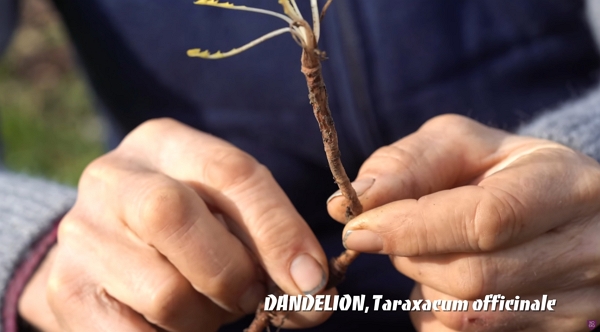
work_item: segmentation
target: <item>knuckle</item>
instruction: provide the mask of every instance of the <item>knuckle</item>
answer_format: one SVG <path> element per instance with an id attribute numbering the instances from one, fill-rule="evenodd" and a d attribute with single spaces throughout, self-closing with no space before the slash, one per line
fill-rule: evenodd
<path id="1" fill-rule="evenodd" d="M 480 298 L 486 295 L 491 286 L 492 280 L 488 280 L 488 276 L 494 275 L 490 261 L 479 257 L 464 257 L 458 264 L 455 271 L 457 277 L 453 278 L 449 278 L 452 282 L 448 284 L 450 290 L 449 294 L 460 299 L 472 300 Z"/>
<path id="2" fill-rule="evenodd" d="M 382 147 L 375 151 L 372 157 L 379 159 L 385 159 L 386 163 L 392 165 L 386 165 L 383 169 L 388 169 L 393 166 L 392 170 L 400 170 L 409 168 L 411 162 L 414 162 L 416 158 L 408 151 L 402 147 L 397 145 L 391 145 Z M 376 164 L 381 164 L 381 162 Z"/>
<path id="3" fill-rule="evenodd" d="M 295 250 L 293 238 L 290 233 L 290 228 L 283 229 L 281 233 L 278 227 L 265 228 L 267 227 L 261 229 L 257 231 L 256 241 L 259 242 L 264 252 L 263 256 L 269 258 L 274 256 L 281 258 L 287 253 Z"/>
<path id="4" fill-rule="evenodd" d="M 137 127 L 132 131 L 132 136 L 137 135 L 150 135 L 158 133 L 156 132 L 161 132 L 167 129 L 183 125 L 181 123 L 171 118 L 154 118 L 156 119 L 151 119 L 144 122 Z"/>
<path id="5" fill-rule="evenodd" d="M 83 172 L 81 176 L 82 179 L 104 179 L 107 175 L 112 174 L 112 166 L 105 156 L 103 156 L 93 160 L 92 162 L 87 165 Z"/>
<path id="6" fill-rule="evenodd" d="M 257 175 L 262 176 L 270 174 L 266 167 L 259 163 L 250 155 L 234 147 L 226 147 L 215 151 L 214 156 L 206 162 L 204 170 L 204 175 L 206 179 L 210 179 L 213 185 L 219 188 L 231 188 L 239 185 L 243 183 Z"/>
<path id="7" fill-rule="evenodd" d="M 454 129 L 462 129 L 470 127 L 475 122 L 472 120 L 464 116 L 455 114 L 444 114 L 432 118 L 427 121 L 422 125 L 421 130 L 426 131 L 437 131 L 441 130 L 446 131 Z"/>
<path id="8" fill-rule="evenodd" d="M 58 299 L 60 303 L 60 298 L 63 297 L 66 292 L 66 290 L 70 289 L 69 284 L 67 281 L 67 278 L 65 278 L 64 273 L 56 272 L 55 268 L 52 273 L 49 275 L 46 288 L 46 293 L 48 298 L 50 302 L 55 302 L 52 300 Z"/>
<path id="9" fill-rule="evenodd" d="M 263 215 L 264 220 L 281 220 L 282 222 L 275 223 L 271 222 L 259 222 L 258 225 L 260 225 L 257 229 L 254 237 L 257 243 L 259 243 L 263 252 L 261 256 L 271 260 L 277 261 L 284 260 L 288 257 L 290 257 L 301 251 L 304 246 L 309 239 L 304 236 L 299 236 L 299 234 L 303 234 L 302 229 L 296 220 L 285 220 L 282 218 L 290 218 L 290 216 L 284 216 L 280 214 L 280 211 L 270 210 Z"/>
<path id="10" fill-rule="evenodd" d="M 227 267 L 221 267 L 212 271 L 212 275 L 207 277 L 204 283 L 200 286 L 194 285 L 194 288 L 199 292 L 214 299 L 219 299 L 220 303 L 235 309 L 235 304 L 232 297 L 233 293 L 239 292 L 239 285 L 232 284 L 233 276 L 231 273 L 232 269 Z"/>
<path id="11" fill-rule="evenodd" d="M 64 281 L 57 278 L 52 279 L 54 280 L 49 280 L 46 293 L 46 296 L 51 307 L 55 311 L 64 311 L 60 309 L 77 307 L 86 303 L 87 292 L 84 287 L 75 287 L 69 282 Z"/>
<path id="12" fill-rule="evenodd" d="M 219 252 L 215 249 L 208 249 L 212 256 L 210 264 L 206 264 L 206 268 L 203 272 L 205 281 L 202 287 L 203 291 L 210 294 L 220 294 L 230 288 L 229 282 L 236 273 L 244 272 L 241 265 L 235 264 L 229 252 L 219 250 Z"/>
<path id="13" fill-rule="evenodd" d="M 471 239 L 471 245 L 476 250 L 485 252 L 498 249 L 506 245 L 512 237 L 513 232 L 518 231 L 517 226 L 519 224 L 517 214 L 512 204 L 508 203 L 505 197 L 492 193 L 489 189 L 485 191 L 484 196 L 476 206 L 474 213 L 472 235 L 468 237 Z"/>
<path id="14" fill-rule="evenodd" d="M 119 149 L 136 143 L 146 143 L 149 141 L 156 141 L 157 137 L 164 137 L 164 133 L 183 127 L 184 125 L 178 121 L 171 118 L 154 118 L 156 119 L 151 119 L 144 122 L 138 126 L 133 130 L 124 138 L 119 146 Z"/>
<path id="15" fill-rule="evenodd" d="M 185 293 L 189 291 L 188 282 L 182 277 L 177 275 L 173 275 L 160 284 L 159 286 L 152 290 L 152 295 L 146 303 L 146 307 L 141 310 L 143 310 L 143 314 L 147 320 L 154 324 L 165 325 L 176 319 L 178 313 L 181 309 L 181 299 L 185 297 Z"/>
<path id="16" fill-rule="evenodd" d="M 378 161 L 377 164 L 383 169 L 379 172 L 389 172 L 395 176 L 396 181 L 400 181 L 399 186 L 404 192 L 412 197 L 419 197 L 425 194 L 433 191 L 433 186 L 430 179 L 424 179 L 417 175 L 416 169 L 429 169 L 429 165 L 421 160 L 407 149 L 398 145 L 391 145 L 379 149 L 376 153 Z"/>
<path id="17" fill-rule="evenodd" d="M 80 218 L 76 217 L 77 213 L 75 210 L 72 210 L 62 219 L 58 227 L 57 234 L 57 241 L 61 244 L 68 243 L 72 240 L 80 239 L 84 237 L 87 232 L 87 229 L 82 222 Z"/>
<path id="18" fill-rule="evenodd" d="M 89 186 L 95 186 L 99 180 L 103 182 L 114 177 L 115 173 L 115 167 L 110 153 L 96 159 L 89 164 L 87 166 L 84 170 L 80 179 L 80 183 L 79 184 L 80 188 Z"/>
<path id="19" fill-rule="evenodd" d="M 187 217 L 190 207 L 188 194 L 183 186 L 175 181 L 160 174 L 157 174 L 148 181 L 152 182 L 141 196 L 138 211 L 138 221 L 143 225 L 143 229 L 146 234 L 142 235 L 154 237 L 162 233 L 166 233 L 171 234 L 187 224 Z"/>
<path id="20" fill-rule="evenodd" d="M 46 297 L 50 306 L 53 311 L 62 311 L 61 308 L 65 308 L 82 304 L 89 295 L 89 286 L 86 286 L 86 278 L 79 274 L 71 267 L 59 264 L 50 271 L 46 285 Z"/>

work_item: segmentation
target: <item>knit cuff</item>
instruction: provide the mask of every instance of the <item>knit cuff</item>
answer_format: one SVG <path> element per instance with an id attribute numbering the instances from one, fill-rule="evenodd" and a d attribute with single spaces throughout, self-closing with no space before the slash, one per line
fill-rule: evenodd
<path id="1" fill-rule="evenodd" d="M 43 236 L 50 233 L 55 222 L 70 209 L 76 199 L 76 193 L 74 189 L 42 180 L 0 171 L 0 301 L 3 313 L 9 311 L 5 306 L 8 286 L 17 269 L 26 259 L 28 254 L 35 243 L 40 243 Z M 6 317 L 3 316 L 0 326 L 5 327 L 7 322 Z"/>
<path id="2" fill-rule="evenodd" d="M 552 111 L 547 112 L 538 117 L 528 124 L 523 126 L 517 130 L 517 134 L 536 137 L 554 141 L 578 150 L 600 162 L 600 87 L 592 91 L 586 96 L 575 101 L 569 102 Z"/>

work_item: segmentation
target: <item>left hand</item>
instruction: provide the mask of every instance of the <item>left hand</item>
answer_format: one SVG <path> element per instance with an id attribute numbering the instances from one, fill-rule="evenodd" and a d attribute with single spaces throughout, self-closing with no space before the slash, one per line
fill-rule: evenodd
<path id="1" fill-rule="evenodd" d="M 600 320 L 600 164 L 591 158 L 554 142 L 515 135 L 487 127 L 461 116 L 445 115 L 430 120 L 417 132 L 375 152 L 363 165 L 355 182 L 365 212 L 346 225 L 343 237 L 347 248 L 369 253 L 388 254 L 397 270 L 418 282 L 411 297 L 422 299 L 482 299 L 488 294 L 503 294 L 508 300 L 515 297 L 539 299 L 546 293 L 549 299 L 556 299 L 555 311 L 535 312 L 493 311 L 467 312 L 411 312 L 412 323 L 420 331 L 588 331 L 587 320 Z M 337 221 L 343 221 L 345 208 L 344 198 L 330 199 L 328 207 L 330 213 Z"/>

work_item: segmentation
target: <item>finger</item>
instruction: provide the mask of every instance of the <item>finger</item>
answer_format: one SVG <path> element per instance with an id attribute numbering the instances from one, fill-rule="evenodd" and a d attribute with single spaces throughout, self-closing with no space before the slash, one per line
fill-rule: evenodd
<path id="1" fill-rule="evenodd" d="M 129 233 L 129 239 L 121 242 L 127 243 L 139 241 L 148 244 L 160 252 L 191 284 L 194 289 L 207 296 L 227 310 L 239 313 L 249 313 L 254 311 L 256 305 L 264 295 L 265 291 L 263 284 L 259 279 L 259 273 L 257 267 L 248 251 L 238 239 L 228 231 L 224 224 L 217 220 L 200 197 L 189 187 L 165 175 L 141 169 L 131 169 L 130 163 L 125 162 L 113 155 L 93 164 L 86 170 L 88 178 L 101 178 L 110 183 L 106 193 L 97 193 L 99 187 L 94 180 L 80 183 L 81 192 L 85 201 L 99 201 L 103 197 L 109 197 L 117 208 L 116 216 L 124 221 L 128 228 L 112 230 L 116 234 Z M 167 286 L 173 286 L 180 281 L 173 279 Z M 115 222 L 108 219 L 102 227 Z M 158 265 L 158 257 L 152 261 Z"/>
<path id="2" fill-rule="evenodd" d="M 87 275 L 85 270 L 79 269 L 74 269 L 72 263 L 61 259 L 59 255 L 52 269 L 49 279 L 47 293 L 48 302 L 57 321 L 61 331 L 80 331 L 101 332 L 116 331 L 131 332 L 156 331 L 141 316 L 130 308 L 111 297 L 103 288 L 99 286 L 94 279 Z"/>
<path id="3" fill-rule="evenodd" d="M 598 223 L 589 222 L 568 224 L 523 244 L 494 252 L 470 254 L 451 254 L 415 257 L 391 257 L 395 267 L 404 274 L 420 283 L 427 285 L 452 296 L 469 299 L 481 298 L 487 294 L 501 293 L 506 296 L 539 294 L 552 290 L 556 292 L 574 288 L 590 287 L 597 283 L 600 254 L 597 249 L 600 245 L 600 239 L 593 235 L 600 231 Z"/>
<path id="4" fill-rule="evenodd" d="M 463 311 L 432 310 L 431 314 L 445 327 L 454 331 L 512 331 L 576 331 L 585 329 L 588 318 L 598 314 L 599 310 L 595 304 L 589 300 L 590 296 L 597 295 L 597 291 L 588 288 L 574 291 L 546 293 L 548 299 L 557 302 L 552 306 L 553 310 L 537 311 L 532 310 L 531 304 L 541 300 L 542 295 L 523 297 L 508 297 L 498 293 L 495 304 L 489 301 L 487 311 L 484 306 L 480 311 L 473 310 L 473 302 L 469 302 L 469 310 Z M 432 302 L 436 300 L 442 300 L 456 302 L 464 302 L 459 299 L 448 295 L 422 284 L 421 289 L 420 299 L 428 299 Z M 416 326 L 423 325 L 420 321 L 421 317 L 411 317 Z"/>
<path id="5" fill-rule="evenodd" d="M 46 299 L 45 295 L 51 268 L 57 251 L 55 245 L 48 253 L 39 267 L 29 281 L 23 291 L 18 303 L 18 310 L 21 317 L 41 331 L 45 331 L 49 332 L 60 331 L 60 327 Z"/>
<path id="6" fill-rule="evenodd" d="M 316 293 L 324 287 L 327 279 L 327 260 L 321 247 L 308 226 L 302 219 L 268 170 L 254 159 L 226 142 L 173 121 L 150 122 L 141 133 L 125 142 L 124 147 L 130 146 L 140 151 L 149 163 L 159 171 L 190 185 L 211 205 L 216 207 L 233 220 L 232 230 L 256 256 L 271 278 L 286 292 L 291 294 L 304 293 Z M 163 138 L 153 146 L 147 146 L 144 136 Z M 191 269 L 200 269 L 202 265 L 196 264 Z"/>
<path id="7" fill-rule="evenodd" d="M 503 169 L 484 178 L 475 185 L 464 186 L 423 196 L 417 200 L 410 199 L 390 203 L 362 214 L 345 227 L 345 244 L 351 249 L 362 251 L 384 253 L 405 256 L 413 256 L 454 252 L 478 252 L 495 250 L 525 242 L 564 223 L 583 218 L 587 215 L 593 215 L 597 209 L 596 197 L 600 197 L 600 187 L 595 179 L 600 178 L 600 168 L 573 151 L 559 145 L 552 147 L 534 148 Z"/>
<path id="8" fill-rule="evenodd" d="M 410 198 L 418 198 L 427 194 L 469 182 L 505 157 L 509 147 L 519 144 L 519 140 L 505 132 L 487 127 L 465 117 L 454 115 L 443 115 L 435 118 L 427 122 L 416 132 L 390 145 L 379 149 L 368 158 L 362 166 L 354 184 L 364 209 L 366 211 L 393 201 Z M 345 207 L 347 204 L 338 191 L 328 201 L 328 210 L 331 216 L 340 222 L 344 220 Z"/>
<path id="9" fill-rule="evenodd" d="M 278 315 L 276 319 L 271 321 L 272 326 L 280 326 L 287 329 L 297 329 L 314 327 L 323 323 L 334 313 L 331 311 L 319 312 L 312 310 L 313 311 L 301 312 L 294 311 L 282 313 L 284 315 Z M 331 295 L 330 301 L 333 301 L 333 296 L 338 294 L 337 288 L 331 288 L 318 294 L 327 295 Z M 328 306 L 332 307 L 334 303 L 329 303 Z M 281 318 L 285 317 L 285 319 Z"/>
<path id="10" fill-rule="evenodd" d="M 200 327 L 207 331 L 216 331 L 220 325 L 234 318 L 240 318 L 242 314 L 227 315 L 225 311 L 211 300 L 196 291 L 187 279 L 180 274 L 174 267 L 156 253 L 149 251 L 144 252 L 119 250 L 117 254 L 125 256 L 118 260 L 113 258 L 109 265 L 105 267 L 105 278 L 103 284 L 108 294 L 112 295 L 116 300 L 128 306 L 143 316 L 147 321 L 168 331 L 194 331 Z M 131 271 L 120 270 L 118 265 L 131 267 Z M 255 308 L 251 309 L 249 305 L 245 310 L 252 312 Z M 258 302 L 252 304 L 257 307 Z"/>
<path id="11" fill-rule="evenodd" d="M 455 332 L 456 330 L 451 329 L 436 318 L 432 311 L 423 311 L 410 311 L 409 314 L 413 325 L 416 330 L 420 332 Z M 410 296 L 410 301 L 417 300 L 422 300 L 426 299 L 422 292 L 422 287 L 420 284 L 416 284 L 413 289 Z"/>
<path id="12" fill-rule="evenodd" d="M 223 322 L 234 317 L 241 317 L 240 312 L 236 315 L 226 315 L 225 311 L 203 295 L 197 292 L 190 283 L 169 261 L 154 248 L 141 241 L 122 224 L 115 224 L 112 229 L 96 230 L 94 241 L 76 235 L 90 232 L 86 228 L 90 224 L 74 223 L 70 217 L 62 222 L 60 231 L 62 245 L 77 249 L 77 254 L 87 260 L 92 259 L 97 263 L 86 266 L 86 273 L 103 278 L 99 286 L 111 297 L 142 315 L 149 322 L 168 331 L 195 331 L 201 326 L 208 331 L 217 329 Z M 77 264 L 82 258 L 71 258 L 71 264 Z M 255 307 L 246 309 L 251 312 Z M 99 248 L 98 243 L 104 244 Z M 250 304 L 256 306 L 258 302 Z"/>

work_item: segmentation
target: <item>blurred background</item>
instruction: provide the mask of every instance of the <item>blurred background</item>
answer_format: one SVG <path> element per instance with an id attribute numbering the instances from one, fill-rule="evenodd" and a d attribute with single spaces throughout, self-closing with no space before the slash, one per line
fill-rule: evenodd
<path id="1" fill-rule="evenodd" d="M 7 51 L 0 56 L 0 130 L 4 153 L 3 158 L 6 168 L 34 175 L 40 175 L 66 184 L 75 185 L 84 167 L 104 151 L 103 128 L 101 120 L 93 111 L 93 102 L 84 78 L 79 71 L 69 43 L 68 35 L 61 23 L 59 16 L 48 0 L 22 0 L 21 5 L 21 17 L 20 24 Z"/>

